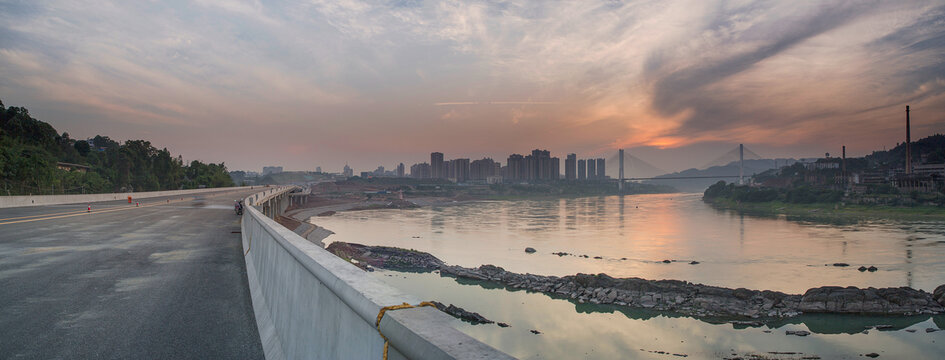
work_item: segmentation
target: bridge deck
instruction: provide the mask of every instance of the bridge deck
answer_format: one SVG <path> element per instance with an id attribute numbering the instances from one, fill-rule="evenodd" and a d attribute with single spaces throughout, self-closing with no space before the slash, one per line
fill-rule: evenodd
<path id="1" fill-rule="evenodd" d="M 141 208 L 129 207 L 126 202 L 93 203 L 93 214 L 84 214 L 85 204 L 0 209 L 0 358 L 263 358 L 246 278 L 246 272 L 241 250 L 238 218 L 232 211 L 233 200 L 259 190 L 247 190 L 239 193 L 179 197 L 141 200 Z"/>

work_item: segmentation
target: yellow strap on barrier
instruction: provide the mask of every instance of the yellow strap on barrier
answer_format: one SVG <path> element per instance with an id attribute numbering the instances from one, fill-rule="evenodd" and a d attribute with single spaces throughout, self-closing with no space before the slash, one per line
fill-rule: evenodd
<path id="1" fill-rule="evenodd" d="M 377 316 L 376 323 L 375 325 L 377 329 L 380 336 L 384 339 L 383 360 L 388 360 L 388 354 L 389 342 L 385 335 L 381 332 L 379 326 L 382 319 L 387 311 L 391 310 L 395 310 L 428 306 L 436 307 L 432 302 L 425 301 L 415 306 L 407 303 L 406 302 L 399 305 L 386 306 L 381 308 Z"/>

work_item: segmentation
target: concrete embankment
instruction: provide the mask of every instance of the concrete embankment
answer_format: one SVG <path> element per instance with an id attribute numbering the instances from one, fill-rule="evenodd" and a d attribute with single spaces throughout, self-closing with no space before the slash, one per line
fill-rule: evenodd
<path id="1" fill-rule="evenodd" d="M 293 229 L 293 232 L 319 246 L 320 247 L 324 247 L 322 240 L 335 233 L 327 229 L 304 221 L 299 226 Z"/>
<path id="2" fill-rule="evenodd" d="M 133 199 L 143 199 L 159 197 L 204 194 L 251 189 L 253 187 L 229 187 L 227 188 L 214 188 L 160 191 L 144 192 L 117 193 L 95 194 L 61 195 L 33 195 L 11 196 L 0 196 L 0 208 L 34 206 L 68 204 L 101 202 L 108 201 L 124 200 L 130 197 Z"/>
<path id="3" fill-rule="evenodd" d="M 280 216 L 285 209 L 288 189 L 278 189 L 273 192 L 260 193 L 246 198 L 247 207 L 242 220 L 242 232 L 248 280 L 261 340 L 267 359 L 295 358 L 338 359 L 507 359 L 511 357 L 462 333 L 450 326 L 450 316 L 392 288 L 288 229 L 266 216 Z"/>
<path id="4" fill-rule="evenodd" d="M 355 259 L 361 265 L 396 270 L 439 270 L 441 275 L 499 283 L 506 286 L 568 297 L 576 301 L 673 312 L 698 317 L 717 317 L 751 319 L 768 318 L 787 318 L 809 313 L 900 315 L 937 314 L 945 313 L 945 284 L 931 293 L 906 287 L 894 288 L 865 288 L 826 286 L 809 289 L 805 294 L 790 294 L 765 290 L 735 289 L 697 284 L 676 280 L 649 280 L 637 278 L 615 278 L 602 274 L 594 275 L 582 274 L 560 277 L 513 273 L 492 265 L 469 268 L 447 265 L 428 253 L 390 247 L 334 242 L 328 247 L 329 251 L 345 258 Z"/>

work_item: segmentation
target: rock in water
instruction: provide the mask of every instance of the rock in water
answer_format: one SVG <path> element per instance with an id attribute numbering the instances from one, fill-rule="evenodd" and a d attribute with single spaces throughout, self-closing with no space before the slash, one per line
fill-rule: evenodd
<path id="1" fill-rule="evenodd" d="M 430 254 L 408 249 L 334 242 L 328 247 L 328 251 L 359 266 L 412 271 L 439 271 L 440 276 L 495 282 L 513 288 L 558 295 L 570 298 L 572 302 L 614 305 L 674 312 L 697 317 L 731 317 L 741 320 L 765 318 L 789 318 L 805 313 L 834 313 L 888 315 L 945 314 L 945 284 L 931 293 L 906 287 L 892 288 L 821 287 L 810 289 L 803 295 L 787 294 L 781 292 L 723 288 L 674 280 L 649 280 L 638 278 L 614 278 L 604 274 L 579 274 L 561 277 L 513 273 L 493 265 L 483 265 L 477 268 L 466 268 L 459 266 L 448 266 Z"/>
<path id="2" fill-rule="evenodd" d="M 878 270 L 878 268 L 874 266 L 870 266 L 867 270 L 870 272 L 874 272 Z"/>
<path id="3" fill-rule="evenodd" d="M 670 263 L 673 261 L 666 259 L 668 260 L 664 260 L 661 262 L 666 263 Z"/>
<path id="4" fill-rule="evenodd" d="M 945 285 L 942 285 L 938 287 L 933 291 L 933 299 L 937 302 L 943 306 L 945 306 Z"/>
<path id="5" fill-rule="evenodd" d="M 849 264 L 845 263 L 834 263 L 833 266 L 838 267 L 845 267 L 850 266 Z"/>
<path id="6" fill-rule="evenodd" d="M 863 355 L 867 357 L 874 358 L 879 357 L 880 355 L 876 353 L 870 353 Z"/>
<path id="7" fill-rule="evenodd" d="M 537 330 L 532 329 L 528 331 L 532 332 L 530 333 L 537 334 L 541 334 L 541 332 Z"/>
<path id="8" fill-rule="evenodd" d="M 526 247 L 525 250 L 526 253 L 535 253 L 536 251 L 535 249 L 530 247 Z"/>
<path id="9" fill-rule="evenodd" d="M 931 301 L 930 293 L 906 287 L 892 288 L 866 288 L 825 286 L 809 289 L 801 298 L 797 309 L 805 313 L 862 313 L 896 315 L 916 313 L 922 311 L 930 311 L 934 313 L 939 313 L 943 311 L 942 306 Z"/>
<path id="10" fill-rule="evenodd" d="M 466 321 L 475 325 L 482 324 L 490 324 L 495 322 L 490 320 L 475 312 L 471 312 L 451 304 L 447 306 L 439 302 L 432 301 L 436 308 L 459 319 Z"/>
<path id="11" fill-rule="evenodd" d="M 863 272 L 867 271 L 867 267 L 863 266 L 860 266 L 858 269 L 858 271 Z"/>

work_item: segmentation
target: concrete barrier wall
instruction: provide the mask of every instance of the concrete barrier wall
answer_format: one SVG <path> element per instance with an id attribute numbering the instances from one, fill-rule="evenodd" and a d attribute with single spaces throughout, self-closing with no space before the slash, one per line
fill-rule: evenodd
<path id="1" fill-rule="evenodd" d="M 33 206 L 67 204 L 86 203 L 121 200 L 127 199 L 130 195 L 133 199 L 142 199 L 167 196 L 175 196 L 238 190 L 249 189 L 252 187 L 245 187 L 212 188 L 198 189 L 176 190 L 145 192 L 121 193 L 91 194 L 69 195 L 34 195 L 12 196 L 0 196 L 0 208 Z"/>
<path id="2" fill-rule="evenodd" d="M 246 209 L 242 219 L 242 231 L 247 273 L 260 336 L 267 359 L 383 359 L 384 341 L 374 324 L 382 307 L 406 303 L 416 305 L 421 301 L 396 290 L 351 264 L 329 253 L 267 217 L 260 209 L 284 209 L 281 203 L 287 201 L 286 194 L 292 188 L 279 188 L 245 198 Z M 380 324 L 380 330 L 390 341 L 388 359 L 512 359 L 509 356 L 462 333 L 449 325 L 452 318 L 431 306 L 388 311 Z"/>

